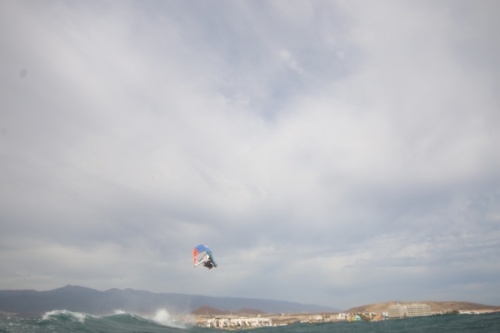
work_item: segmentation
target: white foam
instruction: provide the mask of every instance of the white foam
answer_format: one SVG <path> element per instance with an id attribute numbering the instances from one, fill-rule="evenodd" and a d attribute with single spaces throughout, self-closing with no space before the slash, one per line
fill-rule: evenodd
<path id="1" fill-rule="evenodd" d="M 47 320 L 51 319 L 51 317 L 59 315 L 66 315 L 71 317 L 77 320 L 83 324 L 87 315 L 83 313 L 76 312 L 72 312 L 67 310 L 54 310 L 45 313 L 42 318 L 42 320 Z"/>
<path id="2" fill-rule="evenodd" d="M 185 324 L 179 322 L 173 318 L 171 316 L 169 312 L 165 309 L 159 309 L 152 318 L 152 320 L 161 325 L 170 327 L 181 328 L 185 328 Z"/>
<path id="3" fill-rule="evenodd" d="M 153 318 L 154 321 L 160 324 L 164 325 L 169 326 L 172 320 L 170 315 L 166 309 L 161 309 L 157 311 Z"/>

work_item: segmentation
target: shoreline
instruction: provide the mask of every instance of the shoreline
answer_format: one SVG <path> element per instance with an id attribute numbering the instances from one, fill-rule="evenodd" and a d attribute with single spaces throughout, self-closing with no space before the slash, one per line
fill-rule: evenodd
<path id="1" fill-rule="evenodd" d="M 247 315 L 243 314 L 232 314 L 194 315 L 195 326 L 201 327 L 222 329 L 229 330 L 252 329 L 252 328 L 269 327 L 285 326 L 299 323 L 304 324 L 314 324 L 344 322 L 352 322 L 356 321 L 375 322 L 386 320 L 404 319 L 416 317 L 390 318 L 379 313 L 348 313 L 336 312 L 334 313 L 295 313 Z M 443 312 L 434 312 L 426 316 L 417 316 L 420 317 L 444 316 L 455 315 L 477 315 L 493 313 L 499 313 L 500 309 L 496 308 L 490 309 L 476 309 L 464 310 L 455 312 L 451 311 Z"/>

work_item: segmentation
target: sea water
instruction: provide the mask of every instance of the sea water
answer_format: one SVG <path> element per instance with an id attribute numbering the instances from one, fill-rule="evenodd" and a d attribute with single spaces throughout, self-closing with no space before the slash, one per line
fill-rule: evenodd
<path id="1" fill-rule="evenodd" d="M 40 333 L 97 332 L 106 333 L 135 332 L 154 333 L 158 332 L 173 333 L 200 333 L 229 332 L 216 329 L 196 327 L 191 324 L 173 321 L 164 309 L 151 316 L 141 316 L 120 312 L 106 316 L 95 316 L 62 310 L 64 311 L 51 311 L 42 316 L 34 318 L 6 317 L 0 318 L 0 333 Z M 388 320 L 377 322 L 336 322 L 316 324 L 293 324 L 285 326 L 271 327 L 265 327 L 241 331 L 260 333 L 348 333 L 366 333 L 370 332 L 391 333 L 402 332 L 415 333 L 452 332 L 456 333 L 475 332 L 493 333 L 500 332 L 500 313 L 492 313 L 490 314 L 460 315 L 448 315 Z"/>

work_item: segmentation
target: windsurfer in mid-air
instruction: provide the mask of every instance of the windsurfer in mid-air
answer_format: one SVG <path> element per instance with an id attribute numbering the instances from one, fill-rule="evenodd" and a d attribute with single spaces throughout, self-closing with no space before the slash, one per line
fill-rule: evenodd
<path id="1" fill-rule="evenodd" d="M 215 267 L 217 267 L 217 265 L 214 259 L 211 251 L 207 246 L 203 245 L 197 245 L 193 250 L 193 259 L 194 267 L 196 267 L 203 264 L 203 266 L 209 269 L 211 269 Z"/>
<path id="2" fill-rule="evenodd" d="M 214 265 L 211 259 L 208 259 L 203 265 L 209 269 L 211 269 L 215 266 Z"/>

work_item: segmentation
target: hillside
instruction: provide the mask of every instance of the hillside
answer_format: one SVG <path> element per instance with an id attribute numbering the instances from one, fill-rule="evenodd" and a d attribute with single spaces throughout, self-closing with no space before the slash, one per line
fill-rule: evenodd
<path id="1" fill-rule="evenodd" d="M 429 305 L 431 309 L 431 311 L 436 313 L 441 312 L 447 312 L 457 310 L 488 310 L 486 309 L 500 310 L 500 306 L 496 306 L 480 304 L 468 302 L 463 302 L 445 301 L 441 302 L 433 301 L 418 301 L 404 302 L 390 301 L 392 302 L 387 302 L 364 305 L 352 308 L 345 312 L 352 313 L 377 312 L 375 313 L 387 312 L 392 305 L 399 303 L 403 305 L 418 303 L 423 303 Z"/>
<path id="2" fill-rule="evenodd" d="M 207 306 L 202 306 L 191 312 L 193 315 L 200 316 L 209 316 L 226 315 L 230 314 L 235 315 L 249 316 L 253 316 L 261 314 L 265 314 L 265 312 L 259 310 L 247 308 L 240 309 L 235 311 L 225 311 L 215 308 Z"/>
<path id="3" fill-rule="evenodd" d="M 196 309 L 191 312 L 193 315 L 202 316 L 209 316 L 222 315 L 227 313 L 227 311 L 223 311 L 209 306 L 202 306 Z"/>

